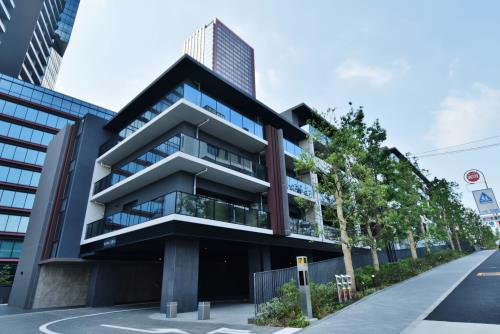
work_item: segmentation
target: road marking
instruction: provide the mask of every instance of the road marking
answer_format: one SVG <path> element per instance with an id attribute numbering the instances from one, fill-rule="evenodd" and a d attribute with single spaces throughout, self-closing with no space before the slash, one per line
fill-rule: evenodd
<path id="1" fill-rule="evenodd" d="M 302 328 L 298 328 L 288 327 L 286 328 L 284 328 L 278 331 L 273 333 L 274 334 L 292 334 L 297 332 L 301 330 L 302 330 Z"/>
<path id="2" fill-rule="evenodd" d="M 146 308 L 141 308 L 129 309 L 112 311 L 97 313 L 84 315 L 65 318 L 49 322 L 38 327 L 39 331 L 45 334 L 62 334 L 48 329 L 48 326 L 50 326 L 56 323 L 81 318 L 96 316 L 107 314 L 117 313 L 124 312 L 139 310 L 150 309 L 155 309 L 158 307 L 148 307 Z"/>
<path id="3" fill-rule="evenodd" d="M 477 276 L 481 277 L 492 276 L 500 276 L 500 272 L 480 272 L 476 274 L 478 275 Z"/>
<path id="4" fill-rule="evenodd" d="M 218 333 L 223 334 L 251 334 L 251 332 L 252 331 L 248 330 L 232 329 L 223 327 L 207 333 L 208 334 L 214 334 Z"/>
<path id="5" fill-rule="evenodd" d="M 190 334 L 186 332 L 175 328 L 160 328 L 152 329 L 154 328 L 147 330 L 134 328 L 126 327 L 111 325 L 102 324 L 99 326 L 105 327 L 125 330 L 138 332 L 143 333 L 147 333 L 158 334 L 169 333 L 188 334 Z"/>

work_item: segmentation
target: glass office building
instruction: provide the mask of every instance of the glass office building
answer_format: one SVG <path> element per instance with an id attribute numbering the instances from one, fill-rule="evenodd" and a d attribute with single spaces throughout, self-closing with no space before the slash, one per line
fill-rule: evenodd
<path id="1" fill-rule="evenodd" d="M 184 52 L 211 69 L 229 82 L 253 97 L 255 97 L 255 77 L 254 54 L 253 48 L 232 31 L 217 18 L 195 32 L 192 36 L 187 39 L 184 44 Z"/>
<path id="2" fill-rule="evenodd" d="M 108 120 L 115 114 L 110 111 L 77 99 L 4 75 L 0 73 L 0 266 L 9 263 L 15 265 L 19 258 L 25 233 L 29 223 L 29 219 L 46 154 L 47 146 L 51 140 L 60 129 L 67 125 L 75 124 L 79 119 L 87 114 L 92 114 Z"/>
<path id="3" fill-rule="evenodd" d="M 52 89 L 55 85 L 61 62 L 70 38 L 80 0 L 39 0 L 35 1 L 1 0 L 0 5 L 0 55 L 0 72 L 24 81 Z"/>

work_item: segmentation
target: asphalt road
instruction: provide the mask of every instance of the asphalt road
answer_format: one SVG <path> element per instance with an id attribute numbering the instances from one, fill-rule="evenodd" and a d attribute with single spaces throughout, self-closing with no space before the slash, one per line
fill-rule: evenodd
<path id="1" fill-rule="evenodd" d="M 500 251 L 496 251 L 467 276 L 427 317 L 425 320 L 469 323 L 500 324 Z M 479 277 L 478 273 L 490 273 Z M 493 274 L 498 272 L 498 275 Z"/>
<path id="2" fill-rule="evenodd" d="M 4 315 L 0 316 L 0 334 L 32 334 L 36 333 L 53 334 L 76 334 L 101 333 L 106 334 L 129 333 L 152 333 L 205 334 L 264 334 L 279 333 L 280 328 L 262 327 L 247 325 L 230 325 L 213 323 L 170 321 L 151 318 L 151 314 L 160 312 L 157 306 L 143 306 L 132 307 L 92 308 L 83 308 Z"/>

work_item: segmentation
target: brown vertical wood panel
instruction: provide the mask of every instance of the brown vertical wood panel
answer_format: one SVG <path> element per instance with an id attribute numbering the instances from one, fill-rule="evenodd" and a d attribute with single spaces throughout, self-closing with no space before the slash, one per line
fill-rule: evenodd
<path id="1" fill-rule="evenodd" d="M 268 147 L 266 151 L 266 163 L 268 179 L 270 183 L 270 187 L 268 195 L 268 207 L 271 226 L 274 235 L 286 235 L 287 231 L 285 221 L 288 217 L 288 212 L 285 212 L 283 202 L 285 199 L 287 202 L 287 194 L 282 192 L 284 188 L 283 181 L 283 165 L 280 160 L 283 159 L 282 145 L 280 141 L 282 139 L 277 129 L 269 125 L 266 125 L 266 138 L 268 142 Z"/>

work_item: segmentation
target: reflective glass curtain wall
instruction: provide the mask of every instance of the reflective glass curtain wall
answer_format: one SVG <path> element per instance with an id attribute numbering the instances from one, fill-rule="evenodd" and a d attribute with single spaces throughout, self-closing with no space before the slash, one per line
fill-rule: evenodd
<path id="1" fill-rule="evenodd" d="M 6 263 L 15 264 L 20 255 L 23 239 L 29 223 L 29 218 L 45 157 L 47 146 L 60 129 L 67 125 L 71 125 L 87 114 L 92 114 L 105 119 L 110 119 L 115 114 L 110 111 L 77 99 L 4 75 L 0 73 L 0 267 Z"/>

